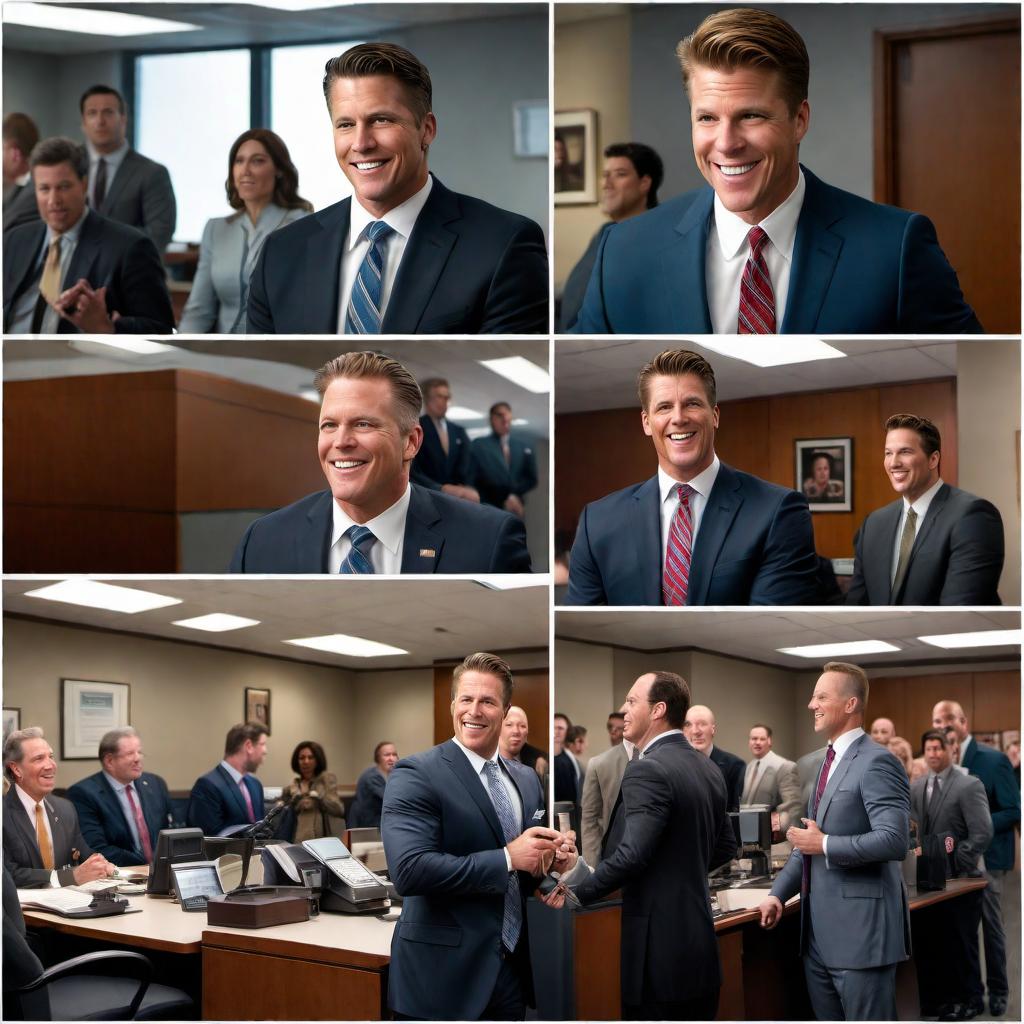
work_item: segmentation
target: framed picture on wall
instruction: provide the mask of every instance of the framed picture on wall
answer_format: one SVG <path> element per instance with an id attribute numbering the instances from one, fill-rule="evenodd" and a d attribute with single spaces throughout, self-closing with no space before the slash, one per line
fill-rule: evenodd
<path id="1" fill-rule="evenodd" d="M 5 707 L 2 708 L 2 734 L 5 740 L 8 734 L 21 728 L 21 708 Z"/>
<path id="2" fill-rule="evenodd" d="M 245 696 L 244 721 L 249 722 L 257 722 L 265 726 L 269 736 L 271 730 L 270 706 L 271 693 L 269 689 L 245 687 Z"/>
<path id="3" fill-rule="evenodd" d="M 554 201 L 556 205 L 583 204 L 595 204 L 598 198 L 597 185 L 597 111 L 589 109 L 557 111 L 554 116 L 553 164 L 554 182 Z"/>
<path id="4" fill-rule="evenodd" d="M 837 438 L 797 439 L 795 443 L 795 488 L 807 498 L 811 512 L 847 512 L 852 510 L 852 437 Z"/>
<path id="5" fill-rule="evenodd" d="M 130 684 L 100 681 L 62 679 L 61 732 L 61 759 L 66 760 L 94 760 L 97 756 L 100 739 L 109 730 L 130 725 Z"/>

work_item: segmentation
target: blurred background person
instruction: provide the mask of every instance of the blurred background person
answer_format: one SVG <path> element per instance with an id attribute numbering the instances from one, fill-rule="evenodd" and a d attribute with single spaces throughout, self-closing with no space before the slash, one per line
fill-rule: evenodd
<path id="1" fill-rule="evenodd" d="M 396 745 L 390 741 L 380 741 L 374 749 L 374 764 L 363 771 L 357 781 L 356 795 L 349 814 L 349 828 L 371 827 L 380 828 L 380 823 L 384 793 L 388 777 L 399 759 Z"/>
<path id="2" fill-rule="evenodd" d="M 308 839 L 341 834 L 345 829 L 344 810 L 335 775 L 327 771 L 327 760 L 322 746 L 314 741 L 301 741 L 293 752 L 290 764 L 297 777 L 283 791 L 281 799 L 294 813 L 294 830 L 291 842 L 300 843 Z"/>
<path id="3" fill-rule="evenodd" d="M 904 737 L 894 736 L 884 744 L 897 758 L 901 762 L 908 777 L 912 781 L 916 777 L 914 773 L 915 769 L 913 754 L 910 743 Z"/>
<path id="4" fill-rule="evenodd" d="M 803 494 L 810 499 L 817 501 L 842 501 L 845 496 L 845 489 L 843 481 L 831 478 L 834 471 L 834 461 L 832 456 L 825 452 L 819 451 L 814 453 L 811 464 L 811 476 L 805 479 L 802 486 Z"/>
<path id="5" fill-rule="evenodd" d="M 180 333 L 245 333 L 249 281 L 267 237 L 274 231 L 312 212 L 312 204 L 298 195 L 298 174 L 283 140 L 269 129 L 257 128 L 242 133 L 230 148 L 225 187 L 229 204 L 236 212 L 228 216 L 210 219 L 204 228 L 196 276 L 178 328 Z"/>
<path id="6" fill-rule="evenodd" d="M 3 165 L 3 231 L 7 230 L 40 217 L 31 178 L 29 160 L 32 150 L 41 137 L 34 121 L 24 113 L 13 112 L 5 116 L 2 123 Z"/>

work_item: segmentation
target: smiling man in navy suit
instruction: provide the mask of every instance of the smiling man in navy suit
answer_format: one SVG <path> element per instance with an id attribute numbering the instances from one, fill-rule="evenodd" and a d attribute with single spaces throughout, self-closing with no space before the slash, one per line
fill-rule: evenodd
<path id="1" fill-rule="evenodd" d="M 510 573 L 531 571 L 523 523 L 511 514 L 410 483 L 410 467 L 424 437 L 418 418 L 422 402 L 420 388 L 406 368 L 393 359 L 370 352 L 354 352 L 337 357 L 318 371 L 315 384 L 322 397 L 318 453 L 329 487 L 251 523 L 235 553 L 229 571 L 253 573 L 338 573 L 351 574 Z"/>
<path id="2" fill-rule="evenodd" d="M 572 551 L 566 604 L 660 605 L 818 604 L 817 565 L 811 520 L 806 499 L 796 492 L 721 464 L 713 447 L 719 421 L 714 370 L 702 355 L 688 350 L 663 351 L 640 371 L 638 383 L 643 431 L 652 438 L 659 462 L 656 476 L 587 505 L 581 514 Z"/>
<path id="3" fill-rule="evenodd" d="M 924 216 L 874 203 L 824 183 L 799 164 L 799 146 L 809 127 L 809 58 L 803 40 L 787 22 L 763 10 L 735 9 L 715 12 L 676 47 L 691 108 L 692 141 L 696 163 L 708 186 L 678 197 L 610 229 L 604 237 L 574 333 L 741 333 L 981 333 L 981 326 L 962 295 L 955 272 L 939 246 L 933 224 Z"/>
<path id="4" fill-rule="evenodd" d="M 395 44 L 378 42 L 357 45 L 327 63 L 323 85 L 331 120 L 336 157 L 355 194 L 269 237 L 252 278 L 248 308 L 249 334 L 385 333 L 389 334 L 544 333 L 548 327 L 548 272 L 544 235 L 536 223 L 471 197 L 451 192 L 428 172 L 428 150 L 437 133 L 429 71 L 411 52 Z"/>

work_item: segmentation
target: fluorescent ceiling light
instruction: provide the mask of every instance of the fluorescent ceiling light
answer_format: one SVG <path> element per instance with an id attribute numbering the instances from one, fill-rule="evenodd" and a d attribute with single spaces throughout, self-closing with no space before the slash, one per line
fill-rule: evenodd
<path id="1" fill-rule="evenodd" d="M 477 427 L 472 427 L 467 429 L 467 436 L 472 440 L 489 436 L 492 432 L 490 426 L 481 426 Z"/>
<path id="2" fill-rule="evenodd" d="M 86 349 L 90 346 L 95 345 L 118 349 L 132 354 L 145 355 L 157 354 L 174 350 L 175 346 L 149 340 L 129 337 L 117 337 L 109 339 L 92 338 L 86 341 L 72 338 L 72 343 L 75 347 Z"/>
<path id="3" fill-rule="evenodd" d="M 3 5 L 3 19 L 5 23 L 75 33 L 118 37 L 199 30 L 200 26 L 166 19 L 111 11 L 97 8 L 82 8 L 19 2 L 8 2 Z"/>
<path id="4" fill-rule="evenodd" d="M 481 365 L 532 393 L 539 394 L 548 394 L 551 388 L 549 372 L 521 356 L 513 356 L 479 361 Z"/>
<path id="5" fill-rule="evenodd" d="M 470 408 L 456 405 L 450 405 L 446 413 L 446 418 L 456 422 L 466 422 L 484 419 L 485 415 L 484 413 Z"/>
<path id="6" fill-rule="evenodd" d="M 87 579 L 74 578 L 28 592 L 25 596 L 131 614 L 182 603 L 179 599 L 132 588 L 107 584 Z"/>
<path id="7" fill-rule="evenodd" d="M 871 640 L 854 642 L 814 645 L 779 649 L 778 652 L 806 658 L 823 658 L 893 652 L 900 651 L 899 647 L 881 641 Z"/>
<path id="8" fill-rule="evenodd" d="M 754 341 L 739 339 L 721 339 L 707 340 L 703 338 L 698 343 L 703 347 L 760 367 L 771 367 L 826 359 L 845 358 L 845 353 L 818 339 L 767 339 Z"/>
<path id="9" fill-rule="evenodd" d="M 177 621 L 171 623 L 177 626 L 211 632 L 223 632 L 250 627 L 258 624 L 261 621 L 224 613 L 212 613 L 205 615 Z"/>
<path id="10" fill-rule="evenodd" d="M 245 4 L 288 11 L 298 11 L 319 9 L 340 6 L 339 0 L 245 0 Z"/>
<path id="11" fill-rule="evenodd" d="M 406 650 L 358 637 L 341 634 L 295 639 L 284 641 L 287 643 L 312 649 L 354 657 L 370 658 L 383 656 L 409 654 Z"/>
<path id="12" fill-rule="evenodd" d="M 542 587 L 547 588 L 549 584 L 549 574 L 526 574 L 486 576 L 477 578 L 476 582 L 487 588 L 497 590 L 507 590 L 534 587 Z"/>
<path id="13" fill-rule="evenodd" d="M 948 649 L 1012 645 L 1020 646 L 1022 637 L 1021 630 L 990 630 L 973 632 L 917 637 L 920 641 L 938 647 Z"/>
<path id="14" fill-rule="evenodd" d="M 526 419 L 520 418 L 515 418 L 511 421 L 513 426 L 525 426 L 530 422 Z"/>
<path id="15" fill-rule="evenodd" d="M 321 397 L 315 388 L 302 388 L 299 393 L 301 398 L 305 399 L 318 404 L 321 402 Z"/>

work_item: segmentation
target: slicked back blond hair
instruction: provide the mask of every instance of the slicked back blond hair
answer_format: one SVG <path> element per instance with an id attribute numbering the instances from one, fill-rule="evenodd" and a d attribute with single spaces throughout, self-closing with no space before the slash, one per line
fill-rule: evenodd
<path id="1" fill-rule="evenodd" d="M 705 358 L 696 352 L 681 349 L 663 351 L 643 367 L 638 375 L 637 382 L 638 396 L 643 410 L 648 408 L 650 384 L 653 377 L 660 376 L 676 377 L 694 374 L 702 380 L 710 406 L 715 407 L 717 394 L 714 370 Z"/>
<path id="2" fill-rule="evenodd" d="M 453 670 L 451 693 L 454 702 L 457 692 L 460 678 L 466 671 L 472 671 L 493 676 L 502 684 L 502 699 L 503 707 L 507 709 L 511 706 L 512 695 L 514 685 L 512 671 L 509 665 L 497 655 L 484 652 L 479 652 L 467 656 L 461 664 Z"/>
<path id="3" fill-rule="evenodd" d="M 316 388 L 322 399 L 333 380 L 342 378 L 355 379 L 385 379 L 391 387 L 395 417 L 403 434 L 408 435 L 418 423 L 423 397 L 416 380 L 403 365 L 391 358 L 372 351 L 346 353 L 333 359 L 317 370 L 314 381 Z"/>

